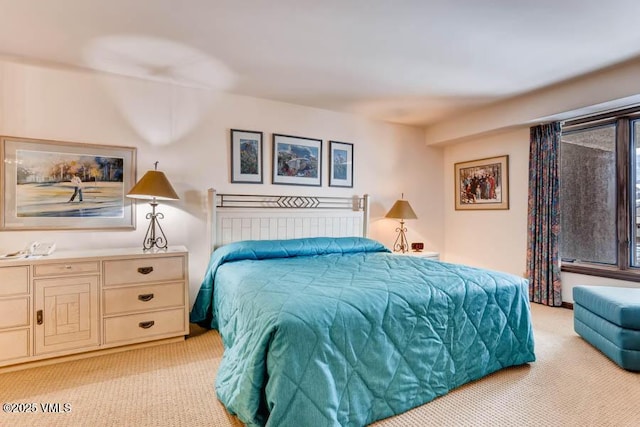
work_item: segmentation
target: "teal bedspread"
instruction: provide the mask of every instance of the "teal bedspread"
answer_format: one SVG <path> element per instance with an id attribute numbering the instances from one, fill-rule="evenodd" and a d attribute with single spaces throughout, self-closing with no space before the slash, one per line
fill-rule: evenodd
<path id="1" fill-rule="evenodd" d="M 360 426 L 400 413 L 445 394 L 452 389 L 505 367 L 532 362 L 535 358 L 526 280 L 512 275 L 415 257 L 392 255 L 376 241 L 358 238 L 328 239 L 328 238 L 275 241 L 254 241 L 234 243 L 216 250 L 191 313 L 191 321 L 219 329 L 226 349 L 216 379 L 217 396 L 229 410 L 250 426 Z"/>

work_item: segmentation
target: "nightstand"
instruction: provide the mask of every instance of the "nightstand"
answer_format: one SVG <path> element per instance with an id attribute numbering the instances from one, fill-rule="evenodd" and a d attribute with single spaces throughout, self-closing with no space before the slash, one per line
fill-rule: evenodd
<path id="1" fill-rule="evenodd" d="M 398 255 L 409 256 L 413 256 L 425 258 L 437 261 L 439 261 L 439 253 L 437 252 L 422 251 L 418 252 L 414 251 L 409 251 L 405 253 L 397 252 L 393 252 L 393 254 Z"/>

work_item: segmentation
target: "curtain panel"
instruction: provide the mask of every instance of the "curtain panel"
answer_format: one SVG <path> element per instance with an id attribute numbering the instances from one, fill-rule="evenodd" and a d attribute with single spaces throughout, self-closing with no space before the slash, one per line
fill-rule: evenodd
<path id="1" fill-rule="evenodd" d="M 559 233 L 560 229 L 558 197 L 559 193 L 559 147 L 561 132 L 561 124 L 557 122 L 531 127 L 530 135 L 528 210 L 527 267 L 527 276 L 529 280 L 529 293 L 530 301 L 551 306 L 562 306 L 559 255 Z"/>

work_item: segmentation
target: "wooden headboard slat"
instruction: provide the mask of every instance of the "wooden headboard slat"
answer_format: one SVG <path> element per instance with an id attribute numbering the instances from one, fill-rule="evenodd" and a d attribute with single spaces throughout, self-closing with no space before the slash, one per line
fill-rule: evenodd
<path id="1" fill-rule="evenodd" d="M 361 197 L 291 196 L 228 194 L 219 194 L 213 189 L 208 189 L 208 211 L 207 232 L 210 237 L 209 247 L 213 250 L 221 245 L 240 240 L 261 240 L 327 236 L 336 237 L 359 236 L 366 237 L 368 233 L 369 217 L 369 195 Z"/>

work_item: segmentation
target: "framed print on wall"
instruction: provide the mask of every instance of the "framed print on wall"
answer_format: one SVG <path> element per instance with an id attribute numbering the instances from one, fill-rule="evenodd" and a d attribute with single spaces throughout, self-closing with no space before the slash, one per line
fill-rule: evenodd
<path id="1" fill-rule="evenodd" d="M 263 132 L 254 131 L 231 129 L 231 183 L 263 183 Z"/>
<path id="2" fill-rule="evenodd" d="M 508 155 L 458 163 L 454 164 L 455 174 L 455 210 L 490 210 L 509 209 L 508 164 Z"/>
<path id="3" fill-rule="evenodd" d="M 277 134 L 273 134 L 273 184 L 280 184 L 318 186 L 322 185 L 321 175 L 322 167 L 322 140 L 318 139 L 300 137 Z"/>
<path id="4" fill-rule="evenodd" d="M 353 145 L 354 144 L 334 141 L 329 141 L 329 186 L 334 187 L 340 187 L 353 188 Z"/>
<path id="5" fill-rule="evenodd" d="M 136 149 L 131 147 L 107 146 L 2 136 L 0 140 L 0 174 L 2 181 L 0 192 L 1 207 L 0 212 L 0 229 L 13 230 L 135 229 L 135 203 L 125 195 L 135 182 Z"/>

